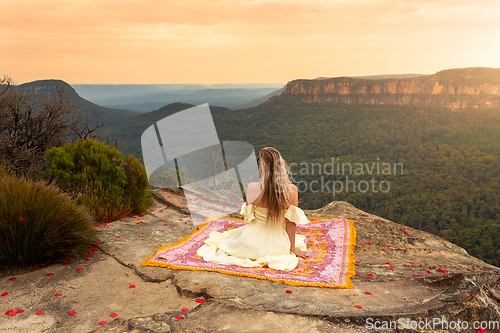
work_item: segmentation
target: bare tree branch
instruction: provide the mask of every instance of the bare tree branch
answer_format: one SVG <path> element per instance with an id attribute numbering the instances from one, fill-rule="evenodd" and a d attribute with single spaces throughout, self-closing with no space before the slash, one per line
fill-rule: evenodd
<path id="1" fill-rule="evenodd" d="M 24 174 L 43 165 L 44 161 L 43 156 L 46 150 L 55 146 L 60 146 L 66 143 L 97 136 L 97 130 L 103 126 L 102 124 L 92 125 L 91 117 L 83 115 L 81 109 L 72 102 L 69 93 L 62 88 L 58 87 L 55 94 L 37 94 L 24 90 L 17 89 L 10 77 L 7 76 L 0 80 L 0 162 L 4 163 L 7 168 L 17 173 Z"/>

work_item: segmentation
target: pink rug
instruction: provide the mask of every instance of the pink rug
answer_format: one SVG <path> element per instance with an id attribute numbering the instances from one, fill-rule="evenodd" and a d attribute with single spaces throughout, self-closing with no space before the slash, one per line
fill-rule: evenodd
<path id="1" fill-rule="evenodd" d="M 282 271 L 266 268 L 246 268 L 206 262 L 196 253 L 197 249 L 203 245 L 204 240 L 208 238 L 210 232 L 222 232 L 245 225 L 243 220 L 228 218 L 220 218 L 208 217 L 206 223 L 196 228 L 192 234 L 185 237 L 175 244 L 163 246 L 157 250 L 155 254 L 143 262 L 142 266 L 154 266 L 175 269 L 215 271 L 220 273 L 269 280 L 290 285 L 323 287 L 330 288 L 345 288 L 349 289 L 353 287 L 350 278 L 355 275 L 354 251 L 356 234 L 353 221 L 344 219 L 310 219 L 311 222 L 305 225 L 297 225 L 297 233 L 305 235 L 307 248 L 312 257 L 308 259 L 300 259 L 296 268 L 291 271 Z"/>

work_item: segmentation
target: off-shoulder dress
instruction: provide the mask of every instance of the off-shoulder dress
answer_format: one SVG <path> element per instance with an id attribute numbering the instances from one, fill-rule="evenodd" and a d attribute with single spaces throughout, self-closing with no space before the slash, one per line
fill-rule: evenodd
<path id="1" fill-rule="evenodd" d="M 302 209 L 291 204 L 285 211 L 281 222 L 276 223 L 272 221 L 267 222 L 267 208 L 244 203 L 240 212 L 245 218 L 246 225 L 222 233 L 212 232 L 197 252 L 205 261 L 229 265 L 236 265 L 242 267 L 262 267 L 267 265 L 270 269 L 283 270 L 292 270 L 298 265 L 298 258 L 290 250 L 290 240 L 285 227 L 285 218 L 294 223 L 303 225 L 309 222 Z M 295 247 L 306 252 L 305 236 L 295 234 Z"/>

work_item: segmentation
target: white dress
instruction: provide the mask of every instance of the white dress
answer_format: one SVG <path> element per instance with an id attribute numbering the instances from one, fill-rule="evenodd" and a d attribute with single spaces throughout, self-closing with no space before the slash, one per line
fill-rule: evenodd
<path id="1" fill-rule="evenodd" d="M 203 245 L 197 250 L 197 254 L 201 256 L 205 261 L 228 265 L 235 265 L 243 267 L 262 267 L 267 265 L 270 269 L 283 270 L 292 270 L 297 266 L 298 258 L 290 250 L 290 241 L 285 226 L 285 218 L 297 224 L 306 224 L 310 222 L 301 209 L 292 205 L 284 212 L 284 216 L 279 223 L 266 222 L 268 209 L 244 203 L 240 212 L 245 218 L 246 225 L 222 233 L 216 232 L 211 232 Z M 295 234 L 295 247 L 306 252 L 305 236 Z"/>

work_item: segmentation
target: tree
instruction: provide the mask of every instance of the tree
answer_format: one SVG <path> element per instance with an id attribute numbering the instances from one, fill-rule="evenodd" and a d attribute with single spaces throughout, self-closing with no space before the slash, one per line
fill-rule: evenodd
<path id="1" fill-rule="evenodd" d="M 54 146 L 61 146 L 66 143 L 97 137 L 97 130 L 103 125 L 98 123 L 93 125 L 91 119 L 83 115 L 79 107 L 72 103 L 67 91 L 62 88 L 57 88 L 56 93 L 52 95 L 43 95 L 17 88 L 10 77 L 6 76 L 0 80 L 0 160 L 9 170 L 19 174 L 30 174 L 43 168 L 45 151 Z"/>

